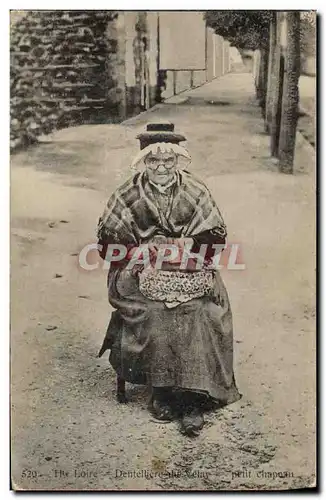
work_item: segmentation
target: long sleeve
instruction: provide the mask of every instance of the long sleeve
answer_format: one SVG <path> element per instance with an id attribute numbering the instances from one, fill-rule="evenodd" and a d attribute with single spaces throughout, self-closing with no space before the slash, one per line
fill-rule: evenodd
<path id="1" fill-rule="evenodd" d="M 198 246 L 202 244 L 206 244 L 210 245 L 215 244 L 221 244 L 221 245 L 225 244 L 226 240 L 226 232 L 223 236 L 219 231 L 212 229 L 210 230 L 204 231 L 194 236 L 192 236 L 195 245 Z"/>

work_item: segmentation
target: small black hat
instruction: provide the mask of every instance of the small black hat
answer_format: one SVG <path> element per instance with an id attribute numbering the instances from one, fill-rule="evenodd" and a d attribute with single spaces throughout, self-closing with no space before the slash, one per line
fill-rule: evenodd
<path id="1" fill-rule="evenodd" d="M 136 138 L 140 140 L 140 148 L 141 150 L 151 144 L 162 142 L 177 144 L 187 139 L 182 135 L 174 132 L 174 123 L 165 122 L 163 123 L 149 123 L 146 128 L 146 132 L 139 134 Z"/>

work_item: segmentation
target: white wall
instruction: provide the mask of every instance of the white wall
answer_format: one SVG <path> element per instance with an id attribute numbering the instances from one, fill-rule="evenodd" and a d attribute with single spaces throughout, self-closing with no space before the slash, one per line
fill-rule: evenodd
<path id="1" fill-rule="evenodd" d="M 172 12 L 160 12 L 160 69 L 191 70 L 205 70 L 206 32 L 206 28 L 202 12 L 180 12 L 174 11 Z"/>

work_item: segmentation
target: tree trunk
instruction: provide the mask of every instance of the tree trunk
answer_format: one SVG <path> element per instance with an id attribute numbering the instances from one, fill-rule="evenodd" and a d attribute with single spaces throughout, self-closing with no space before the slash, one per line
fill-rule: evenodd
<path id="1" fill-rule="evenodd" d="M 125 42 L 126 36 L 126 32 L 125 17 L 123 13 L 116 19 L 114 31 L 117 42 L 116 62 L 112 70 L 114 75 L 114 79 L 116 83 L 117 106 L 118 116 L 121 121 L 126 119 L 127 115 L 127 103 L 125 79 L 126 71 Z"/>
<path id="2" fill-rule="evenodd" d="M 269 53 L 268 76 L 267 91 L 266 102 L 265 125 L 266 132 L 270 133 L 271 129 L 272 115 L 272 99 L 274 88 L 277 83 L 277 75 L 275 74 L 276 58 L 276 43 L 277 37 L 276 14 L 274 11 L 272 14 L 272 18 L 270 22 L 269 39 Z"/>
<path id="3" fill-rule="evenodd" d="M 266 96 L 267 92 L 267 86 L 268 64 L 268 57 L 269 55 L 267 47 L 263 46 L 260 49 L 260 59 L 259 70 L 258 81 L 257 96 L 264 115 L 265 115 Z"/>
<path id="4" fill-rule="evenodd" d="M 281 36 L 281 13 L 277 11 L 275 20 L 276 26 L 276 38 L 274 58 L 274 62 L 271 79 L 270 100 L 270 107 L 269 111 L 270 115 L 270 131 L 271 139 L 270 144 L 271 154 L 274 158 L 278 156 L 279 144 L 279 139 L 281 123 L 282 102 L 283 90 L 284 68 L 284 58 L 281 54 L 280 40 Z"/>
<path id="5" fill-rule="evenodd" d="M 286 13 L 287 29 L 287 48 L 285 56 L 285 65 L 284 84 L 282 104 L 282 111 L 281 126 L 279 146 L 279 167 L 281 172 L 286 173 L 293 173 L 293 168 L 298 111 L 299 97 L 298 85 L 300 73 L 300 11 L 290 11 Z"/>
<path id="6" fill-rule="evenodd" d="M 266 114 L 267 95 L 268 83 L 268 78 L 269 58 L 269 50 L 268 43 L 263 49 L 263 54 L 264 64 L 262 80 L 263 94 L 262 105 L 263 113 L 264 118 Z"/>
<path id="7" fill-rule="evenodd" d="M 254 79 L 256 94 L 257 99 L 259 99 L 259 72 L 261 55 L 259 50 L 256 49 L 254 53 L 254 58 L 253 71 Z"/>

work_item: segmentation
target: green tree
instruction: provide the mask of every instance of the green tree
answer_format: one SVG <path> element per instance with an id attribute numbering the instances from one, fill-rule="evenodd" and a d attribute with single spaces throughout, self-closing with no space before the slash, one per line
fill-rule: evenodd
<path id="1" fill-rule="evenodd" d="M 230 41 L 231 45 L 241 48 L 255 50 L 260 48 L 268 43 L 269 29 L 269 23 L 271 16 L 271 11 L 250 11 L 230 10 L 228 11 L 207 11 L 204 16 L 208 26 L 214 29 L 217 34 Z"/>
<path id="2" fill-rule="evenodd" d="M 234 46 L 240 49 L 260 50 L 260 56 L 259 73 L 256 84 L 257 96 L 264 111 L 265 109 L 267 90 L 269 55 L 269 34 L 270 20 L 273 12 L 264 10 L 252 11 L 228 10 L 230 11 L 207 11 L 204 16 L 208 26 L 214 29 L 215 33 L 221 36 L 230 42 Z"/>

